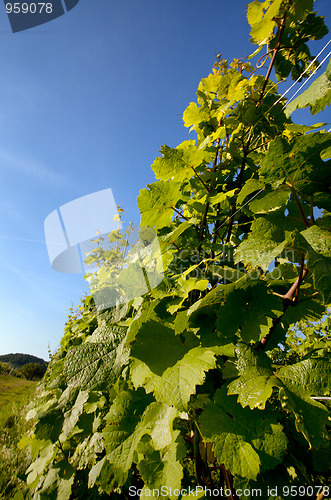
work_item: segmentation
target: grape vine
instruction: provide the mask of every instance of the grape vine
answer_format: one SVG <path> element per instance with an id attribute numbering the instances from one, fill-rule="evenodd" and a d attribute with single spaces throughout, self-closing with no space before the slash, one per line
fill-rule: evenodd
<path id="1" fill-rule="evenodd" d="M 255 70 L 248 60 L 236 59 L 229 64 L 220 54 L 211 73 L 199 83 L 196 102 L 191 102 L 183 113 L 184 125 L 197 135 L 173 148 L 163 145 L 160 156 L 151 164 L 157 180 L 140 191 L 138 198 L 142 226 L 157 230 L 165 273 L 164 280 L 141 297 L 98 312 L 91 295 L 84 297 L 78 310 L 70 312 L 59 350 L 52 358 L 38 403 L 29 415 L 35 422 L 33 432 L 21 439 L 21 446 L 30 446 L 34 459 L 27 472 L 27 482 L 35 499 L 117 498 L 121 499 L 155 497 L 168 499 L 220 497 L 250 499 L 252 490 L 261 491 L 261 498 L 283 500 L 289 488 L 304 487 L 302 498 L 327 498 L 327 489 L 313 490 L 327 478 L 330 415 L 327 401 L 315 398 L 330 396 L 330 319 L 325 320 L 331 301 L 331 136 L 320 125 L 306 126 L 293 123 L 290 115 L 297 107 L 310 107 L 313 114 L 331 103 L 331 63 L 320 78 L 324 85 L 316 90 L 315 82 L 285 109 L 286 99 L 277 93 L 277 84 L 271 80 L 274 69 L 277 80 L 307 78 L 316 67 L 307 44 L 328 34 L 322 17 L 313 12 L 313 0 L 256 0 L 248 5 L 247 19 L 251 27 L 251 42 L 265 52 Z M 98 247 L 88 258 L 90 262 L 107 263 L 107 272 L 113 272 L 114 253 L 106 253 Z M 117 234 L 118 241 L 125 247 L 126 235 Z M 116 268 L 117 283 L 121 284 L 121 272 Z"/>

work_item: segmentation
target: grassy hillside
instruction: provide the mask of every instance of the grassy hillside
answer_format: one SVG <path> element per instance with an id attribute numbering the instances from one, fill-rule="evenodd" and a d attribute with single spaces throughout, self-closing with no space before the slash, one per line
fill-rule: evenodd
<path id="1" fill-rule="evenodd" d="M 8 416 L 10 416 L 13 407 L 17 406 L 21 406 L 25 404 L 35 389 L 37 382 L 19 378 L 14 376 L 8 375 L 0 375 L 0 427 L 5 421 Z"/>
<path id="2" fill-rule="evenodd" d="M 25 471 L 29 464 L 31 459 L 26 450 L 19 450 L 17 444 L 28 427 L 25 418 L 26 411 L 25 406 L 34 395 L 34 393 L 38 382 L 27 380 L 9 375 L 0 375 L 0 500 L 6 500 L 13 499 L 16 492 L 21 491 L 25 493 L 25 498 L 29 498 L 26 485 L 19 478 Z"/>

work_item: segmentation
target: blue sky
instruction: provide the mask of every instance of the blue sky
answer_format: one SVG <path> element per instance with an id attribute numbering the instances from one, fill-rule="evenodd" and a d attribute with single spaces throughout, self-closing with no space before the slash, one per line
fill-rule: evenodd
<path id="1" fill-rule="evenodd" d="M 48 343 L 53 351 L 58 347 L 69 307 L 77 304 L 88 287 L 82 275 L 63 274 L 53 270 L 49 262 L 44 236 L 43 221 L 52 211 L 76 198 L 110 187 L 117 202 L 127 211 L 126 220 L 140 221 L 136 198 L 142 188 L 155 179 L 150 166 L 163 143 L 173 147 L 189 137 L 182 123 L 181 114 L 189 103 L 195 100 L 196 89 L 201 78 L 208 75 L 219 51 L 228 60 L 250 54 L 254 49 L 249 40 L 249 28 L 245 15 L 248 2 L 217 0 L 125 0 L 81 0 L 77 6 L 65 15 L 39 27 L 13 34 L 4 7 L 0 6 L 1 77 L 0 82 L 0 167 L 1 173 L 0 196 L 0 300 L 1 308 L 0 353 L 23 352 L 47 358 Z M 321 117 L 309 117 L 306 112 L 296 112 L 292 118 L 312 123 L 323 121 L 331 122 L 331 113 L 328 109 Z M 326 24 L 331 28 L 331 12 L 329 0 L 317 0 L 315 4 L 317 12 L 326 17 Z M 311 44 L 312 51 L 315 55 L 327 40 L 327 36 L 324 41 Z"/>

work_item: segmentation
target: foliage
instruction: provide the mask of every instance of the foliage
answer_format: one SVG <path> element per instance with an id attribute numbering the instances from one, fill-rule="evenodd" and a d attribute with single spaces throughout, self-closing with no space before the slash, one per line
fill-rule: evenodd
<path id="1" fill-rule="evenodd" d="M 19 353 L 14 354 L 12 353 L 13 354 L 0 355 L 0 362 L 10 363 L 13 367 L 18 369 L 22 368 L 25 364 L 30 363 L 36 363 L 40 364 L 43 368 L 43 374 L 46 371 L 48 363 L 42 359 L 38 357 L 32 355 Z"/>
<path id="2" fill-rule="evenodd" d="M 0 361 L 0 375 L 3 375 L 10 374 L 13 369 L 13 366 L 8 362 Z"/>
<path id="3" fill-rule="evenodd" d="M 22 377 L 27 379 L 28 380 L 36 380 L 41 379 L 44 375 L 44 370 L 43 366 L 38 363 L 27 363 L 20 369 L 21 375 Z"/>
<path id="4" fill-rule="evenodd" d="M 327 467 L 329 412 L 325 401 L 312 398 L 330 395 L 330 339 L 321 331 L 306 327 L 304 340 L 295 325 L 321 320 L 331 302 L 331 184 L 330 135 L 316 126 L 296 125 L 284 111 L 285 100 L 277 92 L 277 85 L 269 79 L 274 67 L 277 78 L 308 76 L 312 58 L 307 43 L 328 33 L 322 18 L 312 12 L 313 0 L 254 1 L 247 8 L 252 40 L 258 51 L 267 45 L 264 63 L 270 58 L 266 76 L 259 75 L 247 61 L 236 60 L 230 64 L 219 56 L 212 73 L 199 84 L 197 103 L 190 103 L 183 115 L 184 124 L 198 135 L 174 148 L 163 146 L 152 167 L 158 180 L 140 191 L 138 199 L 142 226 L 157 229 L 166 276 L 160 284 L 141 297 L 102 311 L 96 309 L 91 295 L 84 298 L 78 310 L 70 312 L 59 351 L 52 357 L 44 382 L 44 392 L 30 417 L 34 419 L 34 431 L 22 439 L 21 446 L 31 445 L 34 460 L 27 472 L 27 482 L 37 499 L 103 497 L 122 498 L 151 496 L 151 490 L 165 488 L 163 498 L 179 499 L 179 489 L 195 492 L 194 487 L 227 488 L 229 498 L 250 498 L 250 494 L 239 495 L 238 490 L 261 489 L 261 497 L 275 499 L 268 488 L 279 487 L 277 500 L 288 497 L 282 488 L 323 484 Z M 96 247 L 88 261 L 106 264 L 107 273 L 117 272 L 117 292 L 121 295 L 121 273 L 114 263 L 114 251 L 107 255 Z M 298 357 L 291 356 L 293 349 L 298 349 Z M 118 235 L 118 241 L 125 241 L 125 236 Z"/>
<path id="5" fill-rule="evenodd" d="M 288 332 L 284 343 L 271 351 L 270 356 L 275 363 L 280 364 L 286 364 L 296 362 L 305 359 L 315 353 L 319 355 L 330 352 L 331 348 L 331 336 L 330 327 L 331 323 L 330 312 L 329 310 L 326 318 L 323 317 L 319 322 L 307 321 L 300 321 L 291 329 Z"/>
<path id="6" fill-rule="evenodd" d="M 22 364 L 20 368 L 15 367 L 9 362 L 0 361 L 0 375 L 10 374 L 12 376 L 24 378 L 28 380 L 39 380 L 43 377 L 46 370 L 46 365 L 41 364 L 36 362 L 34 363 L 28 363 Z"/>

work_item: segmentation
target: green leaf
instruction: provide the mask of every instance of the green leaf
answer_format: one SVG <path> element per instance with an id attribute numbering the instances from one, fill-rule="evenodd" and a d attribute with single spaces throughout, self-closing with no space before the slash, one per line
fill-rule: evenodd
<path id="1" fill-rule="evenodd" d="M 75 469 L 65 460 L 61 460 L 63 461 L 57 463 L 56 467 L 52 467 L 49 471 L 43 483 L 43 487 L 39 492 L 39 498 L 42 500 L 55 500 L 59 499 L 64 500 L 68 500 L 71 496 L 73 483 L 75 478 Z"/>
<path id="2" fill-rule="evenodd" d="M 270 212 L 278 210 L 283 208 L 284 210 L 290 195 L 290 191 L 289 188 L 282 188 L 277 190 L 269 192 L 262 193 L 255 198 L 249 205 L 249 209 L 255 214 L 261 214 Z"/>
<path id="3" fill-rule="evenodd" d="M 287 440 L 282 427 L 271 412 L 247 409 L 236 403 L 234 397 L 226 395 L 226 389 L 224 386 L 221 390 L 217 390 L 214 402 L 207 406 L 200 418 L 200 426 L 204 442 L 213 442 L 213 450 L 219 464 L 223 464 L 234 474 L 254 480 L 260 472 L 274 467 L 283 460 L 287 447 Z"/>
<path id="4" fill-rule="evenodd" d="M 313 444 L 317 446 L 321 445 L 325 437 L 328 413 L 325 407 L 319 403 L 312 400 L 310 396 L 317 395 L 323 396 L 330 393 L 331 387 L 329 372 L 329 360 L 321 358 L 305 360 L 290 366 L 282 367 L 277 374 L 273 372 L 269 358 L 263 353 L 256 353 L 250 347 L 240 346 L 237 351 L 238 359 L 236 365 L 240 376 L 228 385 L 228 395 L 238 394 L 238 402 L 244 407 L 248 405 L 252 409 L 256 407 L 261 409 L 265 408 L 266 401 L 272 396 L 274 386 L 279 388 L 279 396 L 283 407 L 294 415 L 297 430 L 303 434 L 310 445 Z"/>
<path id="5" fill-rule="evenodd" d="M 268 182 L 274 187 L 280 183 L 292 186 L 299 192 L 311 197 L 317 192 L 327 191 L 327 187 L 330 183 L 331 179 L 330 174 L 330 165 L 328 161 L 323 161 L 321 157 L 321 152 L 331 145 L 331 139 L 330 134 L 316 132 L 298 136 L 290 143 L 282 138 L 276 138 L 271 143 L 268 151 L 263 160 L 263 164 L 259 173 L 262 180 Z"/>
<path id="6" fill-rule="evenodd" d="M 186 276 L 190 274 L 199 264 L 192 266 L 184 272 L 183 271 L 182 276 L 177 279 L 177 295 L 179 296 L 174 299 L 172 304 L 170 304 L 167 308 L 171 315 L 179 310 L 182 306 L 185 300 L 189 295 L 192 290 L 198 290 L 202 291 L 206 290 L 209 284 L 208 280 L 199 278 L 192 277 L 187 279 Z"/>
<path id="7" fill-rule="evenodd" d="M 137 333 L 143 324 L 151 319 L 158 319 L 157 313 L 154 311 L 158 304 L 157 299 L 152 302 L 143 302 L 142 306 L 132 320 L 129 326 L 127 333 L 127 342 L 130 342 L 135 339 Z"/>
<path id="8" fill-rule="evenodd" d="M 240 335 L 245 342 L 256 341 L 267 335 L 272 324 L 272 318 L 279 316 L 283 311 L 281 300 L 277 297 L 268 293 L 267 287 L 265 283 L 260 281 L 253 281 L 245 288 L 239 288 L 227 294 L 225 305 L 219 308 L 218 313 L 217 327 L 220 332 L 222 337 L 228 338 L 235 334 L 240 327 Z M 261 309 L 261 303 L 264 303 L 264 310 Z"/>
<path id="9" fill-rule="evenodd" d="M 144 395 L 142 391 L 122 391 L 115 399 L 106 417 L 107 424 L 103 431 L 103 435 L 107 454 L 107 458 L 116 468 L 125 472 L 131 467 L 134 451 L 142 436 L 142 430 L 139 426 L 144 412 L 150 401 Z"/>
<path id="10" fill-rule="evenodd" d="M 39 482 L 40 477 L 42 476 L 45 470 L 47 470 L 48 466 L 56 455 L 58 451 L 58 447 L 51 443 L 40 451 L 40 455 L 28 468 L 26 471 L 27 477 L 27 483 L 30 488 L 36 488 Z M 57 439 L 55 437 L 54 441 Z"/>
<path id="11" fill-rule="evenodd" d="M 50 440 L 54 442 L 57 440 L 61 433 L 64 420 L 63 412 L 61 408 L 55 408 L 38 415 L 39 420 L 36 425 L 35 434 L 37 439 Z"/>
<path id="12" fill-rule="evenodd" d="M 79 346 L 71 348 L 67 355 L 64 371 L 68 384 L 84 390 L 96 389 L 106 387 L 115 382 L 122 370 L 128 361 L 129 350 L 125 345 L 125 338 L 126 328 L 116 326 L 108 327 L 104 326 L 98 328 L 84 343 Z"/>
<path id="13" fill-rule="evenodd" d="M 238 357 L 237 366 L 240 377 L 230 383 L 228 387 L 228 395 L 238 394 L 238 401 L 243 407 L 248 406 L 252 409 L 255 408 L 264 409 L 266 402 L 271 396 L 273 391 L 273 387 L 280 385 L 278 379 L 273 373 L 271 367 L 271 362 L 265 353 L 254 353 L 252 349 L 246 346 L 240 346 L 237 350 Z"/>
<path id="14" fill-rule="evenodd" d="M 301 251 L 301 253 L 308 254 L 307 268 L 312 273 L 314 286 L 320 293 L 324 304 L 326 305 L 330 303 L 331 299 L 331 285 L 329 277 L 331 263 L 330 248 L 330 239 L 329 232 L 317 226 L 312 226 L 301 233 L 293 232 L 292 237 L 292 247 Z"/>
<path id="15" fill-rule="evenodd" d="M 206 348 L 196 347 L 187 352 L 175 365 L 168 368 L 163 372 L 162 376 L 157 375 L 151 371 L 147 364 L 139 360 L 134 358 L 131 364 L 130 374 L 132 382 L 136 388 L 143 386 L 147 393 L 153 392 L 157 401 L 171 405 L 181 411 L 185 411 L 191 395 L 195 393 L 197 385 L 202 384 L 205 378 L 205 372 L 215 367 L 215 356 L 213 350 Z"/>
<path id="16" fill-rule="evenodd" d="M 320 253 L 326 257 L 331 257 L 331 235 L 330 231 L 321 228 L 315 225 L 314 225 L 309 228 L 303 231 L 301 231 L 301 235 L 306 239 L 315 252 Z"/>
<path id="17" fill-rule="evenodd" d="M 198 300 L 190 307 L 188 311 L 188 315 L 190 315 L 199 309 L 200 309 L 214 305 L 214 306 L 223 302 L 224 302 L 224 289 L 223 285 L 219 285 L 208 292 L 203 298 Z"/>
<path id="18" fill-rule="evenodd" d="M 252 42 L 258 44 L 266 44 L 268 40 L 273 34 L 274 29 L 276 25 L 276 19 L 279 15 L 280 9 L 282 5 L 282 0 L 275 0 L 273 1 L 267 0 L 263 2 L 256 0 L 249 4 L 247 14 L 248 21 L 252 28 L 250 33 Z"/>
<path id="19" fill-rule="evenodd" d="M 124 485 L 127 479 L 128 473 L 123 472 L 121 469 L 115 469 L 113 465 L 109 462 L 105 456 L 92 467 L 89 473 L 88 482 L 88 487 L 91 488 L 95 485 L 99 486 L 100 489 L 107 494 L 110 495 L 115 491 L 120 488 Z"/>
<path id="20" fill-rule="evenodd" d="M 330 275 L 331 259 L 330 257 L 326 257 L 316 252 L 311 251 L 310 249 L 308 259 L 308 268 L 313 275 L 314 286 L 321 294 L 324 304 L 327 305 L 331 303 L 331 288 Z"/>
<path id="21" fill-rule="evenodd" d="M 188 199 L 188 195 L 184 195 L 182 185 L 175 181 L 171 180 L 169 181 L 159 181 L 152 184 L 148 185 L 148 189 L 142 189 L 137 199 L 139 208 L 141 215 L 141 225 L 153 227 L 156 229 L 162 228 L 170 224 L 176 207 L 179 201 Z"/>
<path id="22" fill-rule="evenodd" d="M 131 356 L 140 360 L 147 364 L 150 370 L 157 375 L 161 376 L 166 369 L 175 365 L 191 349 L 199 344 L 198 339 L 193 336 L 189 336 L 184 340 L 171 329 L 153 320 L 149 320 L 143 324 L 139 331 L 131 351 Z"/>
<path id="23" fill-rule="evenodd" d="M 187 108 L 185 110 L 183 114 L 183 119 L 185 127 L 189 127 L 196 128 L 201 122 L 208 121 L 210 117 L 209 113 L 207 108 L 202 107 L 198 107 L 196 103 L 191 102 Z"/>
<path id="24" fill-rule="evenodd" d="M 295 393 L 290 391 L 285 388 L 280 388 L 280 400 L 282 405 L 288 412 L 293 413 L 295 419 L 295 423 L 297 431 L 302 433 L 309 445 L 310 450 L 313 446 L 318 448 L 325 444 L 327 437 L 326 427 L 328 424 L 328 412 L 326 407 L 316 401 L 303 399 Z"/>
<path id="25" fill-rule="evenodd" d="M 138 469 L 145 484 L 140 496 L 140 498 L 145 498 L 150 497 L 150 492 L 155 489 L 163 492 L 162 497 L 170 499 L 176 499 L 179 497 L 173 492 L 181 488 L 181 482 L 183 475 L 183 468 L 179 461 L 183 457 L 183 453 L 179 453 L 184 446 L 182 442 L 180 447 L 178 442 L 181 437 L 179 431 L 174 431 L 173 435 L 173 439 L 170 445 L 160 451 L 155 450 L 150 453 L 142 460 L 138 464 Z"/>
<path id="26" fill-rule="evenodd" d="M 118 395 L 106 417 L 107 424 L 103 432 L 107 456 L 107 460 L 123 473 L 129 470 L 132 464 L 134 458 L 134 454 L 142 437 L 147 434 L 151 436 L 154 449 L 161 450 L 167 446 L 169 446 L 173 439 L 173 433 L 172 424 L 174 419 L 177 415 L 177 410 L 165 404 L 154 402 L 146 407 L 147 398 L 138 399 L 137 393 L 127 391 Z"/>
<path id="27" fill-rule="evenodd" d="M 68 436 L 71 434 L 81 415 L 83 411 L 84 405 L 89 397 L 89 393 L 86 391 L 80 391 L 74 404 L 64 415 L 65 418 L 63 426 L 63 433 Z"/>
<path id="28" fill-rule="evenodd" d="M 265 185 L 262 181 L 255 179 L 252 178 L 247 181 L 246 182 L 242 188 L 238 196 L 237 201 L 238 204 L 242 204 L 246 197 L 253 193 L 262 189 L 266 186 Z"/>
<path id="29" fill-rule="evenodd" d="M 243 262 L 247 267 L 260 267 L 265 271 L 267 271 L 271 263 L 284 249 L 286 244 L 284 228 L 284 216 L 278 212 L 272 212 L 266 215 L 262 215 L 255 219 L 251 227 L 251 231 L 247 239 L 242 241 L 235 251 L 235 263 Z"/>
<path id="30" fill-rule="evenodd" d="M 165 145 L 161 149 L 162 157 L 156 159 L 152 165 L 152 168 L 156 174 L 156 178 L 165 181 L 176 178 L 176 182 L 182 182 L 196 175 L 196 169 L 199 171 L 212 160 L 213 156 L 211 153 L 197 148 L 193 139 L 182 143 L 175 148 L 171 148 Z"/>
<path id="31" fill-rule="evenodd" d="M 303 92 L 288 104 L 285 112 L 288 117 L 297 109 L 307 108 L 309 105 L 312 115 L 324 110 L 325 107 L 331 105 L 331 59 L 325 72 L 320 76 Z"/>
<path id="32" fill-rule="evenodd" d="M 226 201 L 228 201 L 228 198 L 232 198 L 234 195 L 236 190 L 234 189 L 227 192 L 219 193 L 215 195 L 208 196 L 207 199 L 211 205 L 216 205 L 221 204 Z"/>
<path id="33" fill-rule="evenodd" d="M 192 220 L 182 222 L 178 227 L 169 233 L 162 237 L 162 242 L 167 243 L 174 243 L 187 229 L 192 227 L 195 224 L 200 222 L 196 219 L 190 219 Z"/>
<path id="34" fill-rule="evenodd" d="M 330 304 L 331 300 L 331 284 L 330 279 L 331 257 L 331 237 L 330 232 L 320 228 L 320 227 L 314 225 L 301 233 L 311 246 L 308 249 L 308 260 L 307 267 L 313 275 L 313 280 L 315 288 L 320 291 L 324 302 L 324 304 Z"/>
<path id="35" fill-rule="evenodd" d="M 287 388 L 302 398 L 308 399 L 312 396 L 321 396 L 330 394 L 331 390 L 330 365 L 330 360 L 327 358 L 312 358 L 303 360 L 295 364 L 284 367 L 280 369 L 277 375 L 283 382 Z"/>
<path id="36" fill-rule="evenodd" d="M 73 455 L 70 458 L 70 464 L 76 469 L 90 469 L 96 464 L 97 460 L 97 456 L 103 452 L 104 448 L 102 434 L 97 432 L 96 432 L 91 435 L 78 444 Z"/>

